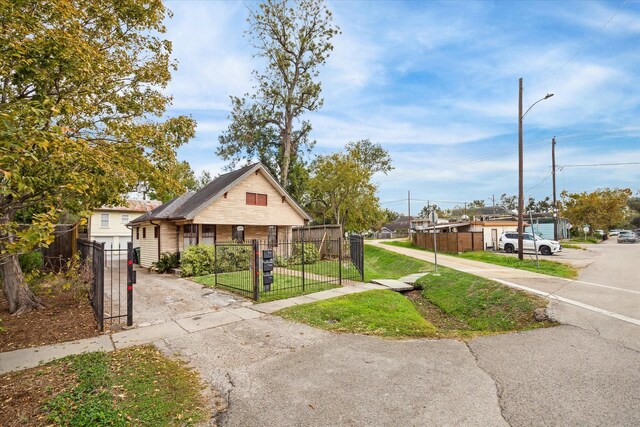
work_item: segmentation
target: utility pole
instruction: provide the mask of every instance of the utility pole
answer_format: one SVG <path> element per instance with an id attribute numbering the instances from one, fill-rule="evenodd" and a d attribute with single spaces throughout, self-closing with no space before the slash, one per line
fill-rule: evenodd
<path id="1" fill-rule="evenodd" d="M 492 200 L 493 214 L 495 217 L 496 212 L 495 211 L 495 194 L 492 195 Z"/>
<path id="2" fill-rule="evenodd" d="M 558 241 L 558 214 L 559 214 L 557 205 L 556 192 L 556 175 L 555 156 L 555 152 L 556 140 L 555 135 L 552 139 L 552 168 L 553 202 L 553 210 L 554 232 L 554 240 Z"/>
<path id="3" fill-rule="evenodd" d="M 519 164 L 518 187 L 518 224 L 517 228 L 518 234 L 518 258 L 523 261 L 523 218 L 524 204 L 523 171 L 523 79 L 519 77 L 519 95 L 518 118 L 518 160 Z"/>

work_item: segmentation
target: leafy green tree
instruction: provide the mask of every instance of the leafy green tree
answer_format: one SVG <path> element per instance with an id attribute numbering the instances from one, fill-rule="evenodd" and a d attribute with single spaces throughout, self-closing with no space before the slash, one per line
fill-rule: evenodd
<path id="1" fill-rule="evenodd" d="M 179 185 L 167 188 L 167 187 L 163 185 L 156 188 L 151 188 L 147 189 L 148 184 L 146 183 L 141 185 L 145 200 L 147 197 L 164 202 L 168 201 L 182 194 L 186 191 L 197 191 L 199 184 L 190 165 L 187 161 L 180 161 L 171 166 L 169 170 L 165 170 L 165 176 L 171 179 Z"/>
<path id="2" fill-rule="evenodd" d="M 344 152 L 318 156 L 311 165 L 311 175 L 308 186 L 309 196 L 308 211 L 312 213 L 318 222 L 331 222 L 342 225 L 346 229 L 359 231 L 377 227 L 385 221 L 385 216 L 379 205 L 379 201 L 376 195 L 377 187 L 371 180 L 374 174 L 380 172 L 385 174 L 392 169 L 390 155 L 378 144 L 373 144 L 368 139 L 347 144 Z"/>
<path id="3" fill-rule="evenodd" d="M 11 313 L 22 313 L 40 305 L 25 283 L 16 256 L 52 241 L 53 227 L 62 213 L 86 214 L 96 206 L 123 203 L 122 195 L 135 189 L 139 182 L 146 182 L 157 191 L 176 191 L 181 184 L 165 173 L 177 166 L 176 149 L 194 136 L 195 122 L 187 116 L 164 118 L 170 97 L 163 93 L 175 65 L 170 59 L 171 43 L 161 38 L 165 30 L 163 22 L 168 13 L 160 0 L 79 0 L 57 1 L 31 0 L 0 0 L 0 260 L 3 276 L 3 288 Z M 30 224 L 22 226 L 19 219 L 23 212 L 29 212 Z"/>
<path id="4" fill-rule="evenodd" d="M 430 205 L 425 205 L 419 213 L 418 216 L 422 218 L 428 218 L 429 214 L 434 210 L 439 217 L 443 217 L 446 216 L 446 212 L 441 209 L 437 204 L 428 204 Z"/>
<path id="5" fill-rule="evenodd" d="M 213 179 L 209 170 L 203 170 L 197 178 L 196 181 L 196 185 L 194 189 L 196 191 L 200 190 L 201 189 L 210 183 Z"/>
<path id="6" fill-rule="evenodd" d="M 231 125 L 219 138 L 218 155 L 229 161 L 232 168 L 241 160 L 250 161 L 257 158 L 278 178 L 282 186 L 293 193 L 300 187 L 300 180 L 304 180 L 306 172 L 300 168 L 305 165 L 300 160 L 305 152 L 312 148 L 314 142 L 308 141 L 311 123 L 301 119 L 305 113 L 316 111 L 322 107 L 321 85 L 318 79 L 320 67 L 325 63 L 333 48 L 330 40 L 340 31 L 332 22 L 332 14 L 322 0 L 268 0 L 249 11 L 250 28 L 246 34 L 256 51 L 256 55 L 267 62 L 263 71 L 254 71 L 254 77 L 257 83 L 253 94 L 240 97 L 232 96 Z"/>
<path id="7" fill-rule="evenodd" d="M 560 214 L 576 225 L 588 225 L 593 229 L 608 229 L 615 225 L 624 221 L 627 202 L 632 193 L 630 189 L 615 189 L 603 188 L 590 193 L 585 192 L 579 193 L 569 193 L 566 191 L 561 192 L 563 210 Z"/>
<path id="8" fill-rule="evenodd" d="M 384 224 L 392 222 L 401 216 L 401 214 L 397 212 L 387 208 L 383 208 L 381 212 L 382 214 L 382 223 Z"/>
<path id="9" fill-rule="evenodd" d="M 502 206 L 508 210 L 516 210 L 518 207 L 518 199 L 516 195 L 514 195 L 510 196 L 505 193 L 503 193 L 500 198 L 500 202 L 501 206 Z"/>

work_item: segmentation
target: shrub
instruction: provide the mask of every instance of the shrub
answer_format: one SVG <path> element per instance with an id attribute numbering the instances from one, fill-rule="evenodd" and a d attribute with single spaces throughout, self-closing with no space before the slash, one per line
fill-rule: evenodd
<path id="1" fill-rule="evenodd" d="M 43 268 L 43 258 L 41 253 L 38 249 L 34 251 L 30 252 L 19 256 L 19 263 L 23 273 L 27 274 Z"/>
<path id="2" fill-rule="evenodd" d="M 236 246 L 230 245 L 232 246 L 219 246 L 217 254 L 217 260 L 216 271 L 219 273 L 247 270 L 251 264 L 252 248 L 248 246 L 242 246 L 240 245 Z"/>
<path id="3" fill-rule="evenodd" d="M 177 253 L 172 253 L 166 252 L 168 253 L 163 253 L 158 261 L 152 264 L 152 268 L 156 270 L 157 272 L 162 274 L 171 272 L 173 270 L 179 267 L 180 263 Z"/>
<path id="4" fill-rule="evenodd" d="M 215 246 L 211 245 L 198 245 L 196 246 L 191 246 L 182 253 L 181 260 L 181 276 L 200 276 L 214 273 Z"/>
<path id="5" fill-rule="evenodd" d="M 304 264 L 312 264 L 320 259 L 320 254 L 318 249 L 315 244 L 311 243 L 296 243 L 293 245 L 292 258 L 291 262 L 296 263 L 302 263 L 302 256 L 304 253 Z"/>
<path id="6" fill-rule="evenodd" d="M 290 260 L 282 256 L 277 255 L 276 254 L 274 263 L 276 267 L 286 267 L 289 265 L 290 261 Z"/>

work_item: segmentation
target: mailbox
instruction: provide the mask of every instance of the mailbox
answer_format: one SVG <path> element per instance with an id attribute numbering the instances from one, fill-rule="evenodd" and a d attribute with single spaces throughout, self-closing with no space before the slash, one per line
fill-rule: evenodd
<path id="1" fill-rule="evenodd" d="M 264 263 L 263 261 L 263 272 L 266 273 L 273 271 L 274 266 L 273 263 L 274 262 L 268 261 L 270 262 L 265 261 Z"/>
<path id="2" fill-rule="evenodd" d="M 273 275 L 269 274 L 264 274 L 263 277 L 263 285 L 271 285 L 273 282 Z"/>
<path id="3" fill-rule="evenodd" d="M 263 258 L 264 260 L 273 259 L 273 250 L 271 249 L 266 249 L 268 250 L 263 250 Z"/>

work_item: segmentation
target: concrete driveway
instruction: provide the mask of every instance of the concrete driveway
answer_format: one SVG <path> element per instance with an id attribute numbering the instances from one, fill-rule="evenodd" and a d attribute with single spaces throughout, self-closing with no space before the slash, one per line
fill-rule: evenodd
<path id="1" fill-rule="evenodd" d="M 173 275 L 150 273 L 147 269 L 136 267 L 137 275 L 137 282 L 134 286 L 134 326 L 142 326 L 191 317 L 196 315 L 214 312 L 223 309 L 228 310 L 252 303 L 238 295 L 214 289 L 208 288 L 189 280 L 177 277 Z"/>

